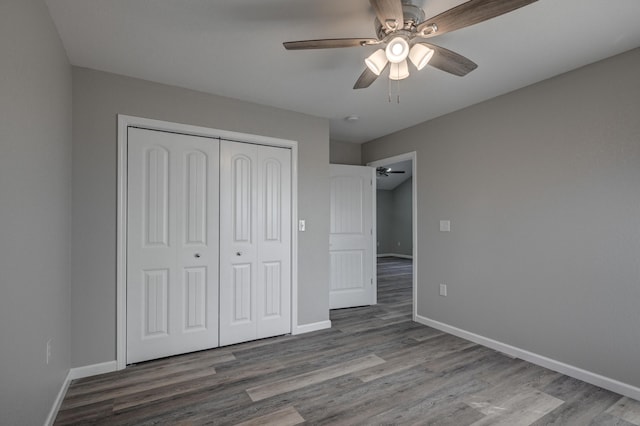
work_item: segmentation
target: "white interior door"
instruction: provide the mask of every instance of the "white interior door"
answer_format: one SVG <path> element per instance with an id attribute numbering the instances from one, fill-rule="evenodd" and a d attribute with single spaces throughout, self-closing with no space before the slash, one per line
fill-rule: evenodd
<path id="1" fill-rule="evenodd" d="M 218 346 L 218 245 L 219 183 L 218 179 L 219 141 L 215 139 L 134 128 L 128 128 L 128 136 L 127 299 L 127 364 Z"/>
<path id="2" fill-rule="evenodd" d="M 375 233 L 373 221 L 375 182 L 374 168 L 361 166 L 336 165 L 332 164 L 331 169 L 330 270 L 330 308 L 333 309 L 376 304 L 376 297 L 374 249 Z"/>
<path id="3" fill-rule="evenodd" d="M 221 141 L 220 180 L 221 184 L 220 203 L 220 345 L 227 345 L 250 340 L 284 334 L 291 332 L 291 153 L 289 149 L 270 147 L 226 141 Z"/>

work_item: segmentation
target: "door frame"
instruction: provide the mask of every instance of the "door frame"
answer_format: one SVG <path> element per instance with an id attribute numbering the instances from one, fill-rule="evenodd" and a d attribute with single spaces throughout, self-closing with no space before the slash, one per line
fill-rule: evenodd
<path id="1" fill-rule="evenodd" d="M 418 288 L 417 284 L 418 268 L 417 260 L 418 254 L 418 250 L 417 203 L 417 152 L 413 151 L 406 153 L 369 162 L 365 165 L 375 167 L 382 166 L 407 160 L 411 160 L 412 168 L 412 256 L 412 320 L 416 322 L 417 310 L 417 294 Z M 377 247 L 374 240 L 374 251 L 377 256 Z M 378 204 L 374 204 L 374 214 Z"/>
<path id="2" fill-rule="evenodd" d="M 118 113 L 117 120 L 118 129 L 117 144 L 117 190 L 116 293 L 116 370 L 126 369 L 126 322 L 127 236 L 127 200 L 128 128 L 131 127 L 197 136 L 215 139 L 223 139 L 238 142 L 287 148 L 291 150 L 291 334 L 296 334 L 298 327 L 298 213 L 297 209 L 298 191 L 298 142 L 289 140 L 183 124 L 126 115 Z"/>

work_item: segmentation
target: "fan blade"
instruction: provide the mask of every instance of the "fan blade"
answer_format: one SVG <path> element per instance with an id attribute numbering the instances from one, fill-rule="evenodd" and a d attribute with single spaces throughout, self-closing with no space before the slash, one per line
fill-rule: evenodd
<path id="1" fill-rule="evenodd" d="M 365 69 L 356 82 L 353 89 L 360 89 L 369 87 L 379 76 L 374 73 L 367 67 Z M 389 66 L 389 64 L 387 64 L 380 74 L 384 73 Z"/>
<path id="2" fill-rule="evenodd" d="M 531 4 L 538 0 L 471 0 L 460 5 L 450 9 L 442 13 L 419 24 L 417 28 L 418 33 L 420 33 L 434 24 L 437 26 L 437 31 L 425 34 L 426 38 L 442 34 L 470 26 L 501 15 Z"/>
<path id="3" fill-rule="evenodd" d="M 360 89 L 369 87 L 379 76 L 374 73 L 367 67 L 360 76 L 354 85 L 353 89 Z"/>
<path id="4" fill-rule="evenodd" d="M 462 77 L 477 68 L 477 64 L 465 57 L 448 49 L 428 43 L 420 43 L 436 51 L 429 62 L 431 66 L 446 72 Z"/>
<path id="5" fill-rule="evenodd" d="M 340 39 L 324 39 L 314 40 L 292 41 L 283 43 L 285 49 L 290 50 L 323 49 L 328 48 L 335 48 L 358 47 L 380 44 L 379 40 L 371 38 L 344 38 Z"/>
<path id="6" fill-rule="evenodd" d="M 381 24 L 390 29 L 402 29 L 404 25 L 404 18 L 401 0 L 370 0 L 370 3 L 374 10 Z M 387 23 L 393 23 L 394 20 L 396 22 L 390 26 L 387 26 Z"/>

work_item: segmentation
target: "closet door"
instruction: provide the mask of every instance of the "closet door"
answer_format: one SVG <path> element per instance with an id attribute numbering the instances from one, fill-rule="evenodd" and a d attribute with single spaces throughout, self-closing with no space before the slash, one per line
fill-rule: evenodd
<path id="1" fill-rule="evenodd" d="M 128 129 L 127 305 L 127 364 L 209 348 L 218 347 L 218 253 L 219 189 L 218 173 L 219 157 L 219 141 L 214 139 L 133 128 Z"/>
<path id="2" fill-rule="evenodd" d="M 220 180 L 220 345 L 227 345 L 250 340 L 289 333 L 291 326 L 291 150 L 225 141 L 221 141 Z"/>

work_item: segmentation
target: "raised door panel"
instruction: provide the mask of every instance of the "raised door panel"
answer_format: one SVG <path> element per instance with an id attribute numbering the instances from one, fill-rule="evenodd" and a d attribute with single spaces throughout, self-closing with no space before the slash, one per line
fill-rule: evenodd
<path id="1" fill-rule="evenodd" d="M 184 269 L 183 282 L 183 286 L 184 292 L 183 296 L 184 306 L 184 332 L 190 332 L 201 331 L 207 328 L 207 315 L 217 315 L 217 312 L 207 312 L 207 275 L 206 267 L 191 267 Z"/>
<path id="2" fill-rule="evenodd" d="M 365 275 L 364 270 L 365 254 L 364 250 L 338 250 L 330 252 L 330 265 L 331 273 L 330 278 L 332 291 L 341 291 L 362 290 L 365 286 Z"/>
<path id="3" fill-rule="evenodd" d="M 168 336 L 169 331 L 168 302 L 169 272 L 166 268 L 162 270 L 152 270 L 144 271 L 144 276 L 141 282 L 144 286 L 142 290 L 142 306 L 140 307 L 143 313 L 142 316 L 144 323 L 142 329 L 143 339 L 162 337 Z"/>
<path id="4" fill-rule="evenodd" d="M 184 227 L 183 231 L 184 239 L 184 244 L 188 246 L 206 246 L 207 242 L 208 212 L 207 207 L 207 179 L 208 175 L 207 164 L 207 155 L 199 151 L 185 152 L 184 159 L 183 177 L 184 185 Z"/>
<path id="5" fill-rule="evenodd" d="M 232 309 L 231 322 L 232 325 L 244 324 L 253 322 L 252 301 L 253 301 L 252 292 L 252 264 L 237 264 L 233 266 L 233 270 L 231 286 L 233 290 L 233 299 L 231 305 Z"/>
<path id="6" fill-rule="evenodd" d="M 230 187 L 232 204 L 231 205 L 232 210 L 231 215 L 233 234 L 233 243 L 239 243 L 252 244 L 252 238 L 254 211 L 254 182 L 252 178 L 253 172 L 252 167 L 254 162 L 246 155 L 239 154 L 233 157 L 231 161 L 231 178 Z"/>
<path id="7" fill-rule="evenodd" d="M 363 234 L 365 222 L 363 207 L 364 188 L 370 186 L 369 179 L 361 176 L 335 176 L 331 178 L 331 202 L 330 232 L 335 235 L 340 234 Z"/>
<path id="8" fill-rule="evenodd" d="M 145 156 L 144 168 L 143 207 L 144 211 L 143 218 L 143 229 L 145 230 L 144 247 L 168 247 L 169 241 L 169 153 L 165 148 L 156 146 L 145 149 L 144 158 Z"/>

